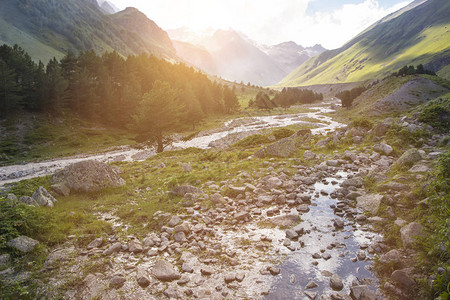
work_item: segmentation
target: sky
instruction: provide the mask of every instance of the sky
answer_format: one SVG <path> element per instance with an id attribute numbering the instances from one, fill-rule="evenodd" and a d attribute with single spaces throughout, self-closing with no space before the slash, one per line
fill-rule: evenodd
<path id="1" fill-rule="evenodd" d="M 409 4 L 413 0 L 260 0 L 108 0 L 119 8 L 123 9 L 130 6 L 138 8 L 165 30 L 187 27 L 193 31 L 201 32 L 210 29 L 233 29 L 241 32 L 261 44 L 272 45 L 288 41 L 293 41 L 305 47 L 320 44 L 328 49 L 338 48 L 369 26 L 383 17 Z"/>

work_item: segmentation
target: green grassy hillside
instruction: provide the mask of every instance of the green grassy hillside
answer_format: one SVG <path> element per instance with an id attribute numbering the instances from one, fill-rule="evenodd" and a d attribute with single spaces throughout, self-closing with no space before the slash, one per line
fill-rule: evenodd
<path id="1" fill-rule="evenodd" d="M 394 18 L 390 15 L 356 37 L 341 48 L 325 52 L 307 61 L 278 84 L 280 86 L 303 86 L 317 84 L 351 82 L 362 81 L 375 78 L 381 78 L 407 64 L 424 64 L 426 68 L 438 71 L 442 77 L 448 77 L 449 72 L 447 67 L 450 55 L 450 21 L 448 17 L 450 13 L 450 3 L 446 0 L 429 0 L 423 4 L 406 11 Z"/>
<path id="2" fill-rule="evenodd" d="M 115 50 L 123 55 L 150 53 L 160 57 L 169 58 L 175 57 L 175 52 L 166 33 L 152 21 L 148 19 L 140 12 L 139 25 L 147 30 L 145 36 L 130 26 L 130 22 L 124 22 L 120 16 L 104 15 L 98 6 L 91 1 L 87 0 L 1 0 L 0 4 L 0 42 L 11 45 L 17 44 L 25 49 L 36 60 L 48 61 L 51 57 L 59 57 L 70 51 L 75 53 L 85 50 L 94 50 L 98 53 Z"/>

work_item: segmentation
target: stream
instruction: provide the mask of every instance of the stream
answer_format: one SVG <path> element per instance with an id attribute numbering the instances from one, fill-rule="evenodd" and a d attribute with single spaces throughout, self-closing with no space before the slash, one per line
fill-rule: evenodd
<path id="1" fill-rule="evenodd" d="M 348 172 L 337 172 L 335 176 L 326 178 L 314 185 L 312 204 L 309 211 L 301 216 L 303 221 L 301 224 L 306 233 L 298 239 L 303 244 L 296 243 L 298 250 L 288 253 L 280 267 L 281 273 L 271 285 L 270 292 L 265 299 L 306 299 L 304 292 L 308 291 L 322 295 L 329 295 L 334 292 L 330 286 L 330 274 L 338 274 L 344 285 L 342 292 L 348 295 L 353 282 L 367 285 L 375 292 L 378 282 L 376 278 L 369 269 L 372 262 L 366 248 L 372 243 L 382 237 L 370 231 L 369 227 L 364 227 L 354 221 L 351 211 L 347 211 L 339 200 L 329 197 L 348 176 Z M 333 224 L 336 219 L 344 221 L 344 229 L 336 230 Z M 305 288 L 312 280 L 318 287 Z"/>
<path id="2" fill-rule="evenodd" d="M 182 149 L 192 147 L 207 149 L 213 147 L 212 143 L 233 134 L 247 132 L 256 132 L 260 130 L 299 124 L 312 125 L 316 127 L 311 130 L 313 134 L 320 134 L 332 131 L 345 125 L 335 121 L 330 117 L 323 114 L 334 111 L 330 108 L 321 106 L 308 106 L 313 111 L 304 113 L 253 117 L 234 119 L 225 123 L 224 127 L 211 131 L 207 131 L 199 134 L 199 136 L 187 141 L 180 141 L 174 142 L 169 150 L 174 149 Z M 156 154 L 153 149 L 148 149 L 140 150 L 127 147 L 122 147 L 117 150 L 98 154 L 67 157 L 38 162 L 23 163 L 23 164 L 0 167 L 0 188 L 5 185 L 27 179 L 49 175 L 69 165 L 80 161 L 93 159 L 104 162 L 123 161 L 142 161 Z M 312 123 L 307 119 L 312 118 L 319 120 L 317 123 Z M 335 102 L 329 102 L 330 105 Z"/>

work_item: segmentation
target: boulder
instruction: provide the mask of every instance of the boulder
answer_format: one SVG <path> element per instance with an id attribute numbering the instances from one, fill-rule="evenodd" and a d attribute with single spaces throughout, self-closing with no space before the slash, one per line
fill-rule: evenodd
<path id="1" fill-rule="evenodd" d="M 201 190 L 195 187 L 188 185 L 184 185 L 182 186 L 178 186 L 174 188 L 170 191 L 170 195 L 175 196 L 183 196 L 188 193 L 195 194 L 200 194 L 201 192 Z"/>
<path id="2" fill-rule="evenodd" d="M 401 238 L 403 246 L 403 247 L 408 248 L 412 247 L 412 246 L 415 241 L 416 236 L 421 236 L 422 234 L 423 226 L 418 223 L 414 222 L 413 222 L 406 225 L 400 229 Z"/>
<path id="3" fill-rule="evenodd" d="M 379 143 L 381 144 L 375 144 L 373 148 L 376 151 L 382 153 L 386 155 L 390 155 L 393 151 L 393 148 L 391 146 L 384 143 Z"/>
<path id="4" fill-rule="evenodd" d="M 128 248 L 129 252 L 131 252 L 135 254 L 143 252 L 143 247 L 140 241 L 138 240 L 133 240 L 128 243 Z"/>
<path id="5" fill-rule="evenodd" d="M 110 284 L 109 282 L 109 287 L 117 289 L 123 286 L 126 281 L 126 279 L 121 275 L 114 275 L 111 279 Z"/>
<path id="6" fill-rule="evenodd" d="M 392 280 L 400 286 L 405 289 L 406 289 L 410 290 L 414 288 L 416 284 L 414 280 L 410 278 L 408 274 L 403 270 L 396 270 L 392 273 L 391 278 Z"/>
<path id="7" fill-rule="evenodd" d="M 267 189 L 272 190 L 270 189 L 274 189 L 279 187 L 284 183 L 277 177 L 271 177 L 267 179 L 266 184 Z"/>
<path id="8" fill-rule="evenodd" d="M 36 202 L 39 206 L 44 206 L 53 207 L 55 202 L 57 202 L 57 201 L 45 188 L 41 186 L 33 193 L 32 197 Z"/>
<path id="9" fill-rule="evenodd" d="M 217 207 L 221 207 L 225 205 L 226 203 L 226 201 L 222 195 L 218 193 L 214 193 L 216 194 L 211 195 L 210 200 L 211 204 Z"/>
<path id="10" fill-rule="evenodd" d="M 406 169 L 412 167 L 414 164 L 422 159 L 422 157 L 420 153 L 417 149 L 413 148 L 404 152 L 398 159 L 395 163 L 394 166 L 400 169 Z"/>
<path id="11" fill-rule="evenodd" d="M 373 291 L 371 291 L 367 285 L 356 285 L 358 286 L 354 286 L 350 287 L 350 297 L 354 300 L 376 300 L 378 299 L 376 295 Z"/>
<path id="12" fill-rule="evenodd" d="M 25 204 L 35 206 L 39 206 L 35 199 L 31 198 L 33 197 L 25 196 L 23 196 L 19 198 L 19 202 L 21 202 Z"/>
<path id="13" fill-rule="evenodd" d="M 158 260 L 153 267 L 152 272 L 153 276 L 162 281 L 171 281 L 179 279 L 181 276 L 179 272 L 175 269 L 173 265 L 168 262 L 163 260 Z"/>
<path id="14" fill-rule="evenodd" d="M 120 177 L 117 169 L 112 167 L 107 164 L 92 160 L 87 160 L 72 164 L 54 174 L 51 178 L 51 184 L 61 184 L 63 185 L 72 192 L 95 192 L 108 187 L 118 187 L 124 185 L 125 181 Z"/>
<path id="15" fill-rule="evenodd" d="M 16 238 L 11 240 L 7 243 L 7 246 L 23 253 L 27 253 L 33 251 L 35 248 L 39 243 L 39 242 L 33 239 L 26 236 L 20 236 Z"/>
<path id="16" fill-rule="evenodd" d="M 316 156 L 317 155 L 313 152 L 308 150 L 306 150 L 303 155 L 303 158 L 306 160 L 311 160 L 315 158 Z"/>
<path id="17" fill-rule="evenodd" d="M 103 243 L 103 238 L 100 237 L 95 239 L 90 243 L 88 244 L 87 249 L 90 250 L 92 249 L 101 247 Z"/>
<path id="18" fill-rule="evenodd" d="M 383 195 L 377 194 L 365 194 L 367 195 L 360 196 L 356 198 L 357 203 L 357 207 L 362 209 L 363 211 L 367 211 L 371 213 L 373 215 L 377 214 L 378 211 L 381 203 L 382 198 L 383 200 Z"/>
<path id="19" fill-rule="evenodd" d="M 401 258 L 402 258 L 401 254 L 398 250 L 394 249 L 386 253 L 381 256 L 379 260 L 381 263 L 388 264 L 397 264 L 401 263 Z"/>
<path id="20" fill-rule="evenodd" d="M 341 185 L 343 187 L 354 187 L 359 188 L 363 187 L 364 183 L 363 179 L 360 177 L 352 177 L 354 178 L 349 178 L 343 181 Z"/>
<path id="21" fill-rule="evenodd" d="M 334 290 L 339 291 L 343 289 L 343 284 L 342 280 L 337 274 L 333 274 L 330 279 L 330 287 Z"/>
<path id="22" fill-rule="evenodd" d="M 293 225 L 299 221 L 299 216 L 297 215 L 280 215 L 282 216 L 277 216 L 268 220 L 274 225 L 279 226 L 288 227 Z"/>
<path id="23" fill-rule="evenodd" d="M 63 183 L 59 183 L 51 185 L 51 190 L 58 194 L 58 195 L 65 196 L 69 196 L 70 194 L 70 189 Z"/>
<path id="24" fill-rule="evenodd" d="M 138 267 L 136 273 L 136 279 L 138 283 L 141 287 L 146 287 L 150 284 L 150 280 L 148 276 L 147 275 L 146 269 L 142 267 Z"/>

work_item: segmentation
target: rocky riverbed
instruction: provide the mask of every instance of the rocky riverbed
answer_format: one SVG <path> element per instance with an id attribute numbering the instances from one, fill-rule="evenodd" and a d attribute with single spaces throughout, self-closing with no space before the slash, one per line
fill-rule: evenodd
<path id="1" fill-rule="evenodd" d="M 42 272 L 50 276 L 49 282 L 43 284 L 35 279 L 28 279 L 41 286 L 42 294 L 50 298 L 58 295 L 66 299 L 120 298 L 131 299 L 348 299 L 387 299 L 386 292 L 399 299 L 411 299 L 411 294 L 422 275 L 412 268 L 414 253 L 411 247 L 417 236 L 422 234 L 423 227 L 410 219 L 410 209 L 402 199 L 414 197 L 410 192 L 416 182 L 422 180 L 442 151 L 436 147 L 442 135 L 432 136 L 420 149 L 412 148 L 395 157 L 393 147 L 384 142 L 383 138 L 389 126 L 395 122 L 404 128 L 422 126 L 410 118 L 398 121 L 386 120 L 369 130 L 359 127 L 343 128 L 325 136 L 313 138 L 304 132 L 274 143 L 271 154 L 276 154 L 278 149 L 285 153 L 285 145 L 298 146 L 297 140 L 303 141 L 301 158 L 245 158 L 256 166 L 249 171 L 238 171 L 226 180 L 201 182 L 194 186 L 185 184 L 163 192 L 175 197 L 181 197 L 176 214 L 159 211 L 148 217 L 159 226 L 142 235 L 130 234 L 131 225 L 117 217 L 114 210 L 96 214 L 98 219 L 111 223 L 114 233 L 100 236 L 69 236 L 67 242 L 49 253 Z M 391 223 L 401 229 L 397 248 L 386 242 L 380 227 Z M 372 265 L 376 258 L 383 264 L 395 267 L 381 288 Z M 3 279 L 14 282 L 31 274 L 9 267 L 0 272 Z M 332 143 L 344 143 L 349 140 L 357 146 L 349 146 L 343 151 L 320 151 Z M 197 164 L 182 164 L 179 169 L 186 174 L 202 168 L 201 161 Z M 11 246 L 29 244 L 32 249 L 37 242 L 25 239 L 13 242 Z M 365 136 L 373 136 L 376 144 L 361 145 Z M 403 170 L 400 176 L 391 176 L 392 170 Z M 145 193 L 143 189 L 137 189 L 137 197 Z M 160 163 L 157 168 L 165 169 L 164 163 Z M 79 243 L 80 237 L 88 242 Z"/>

